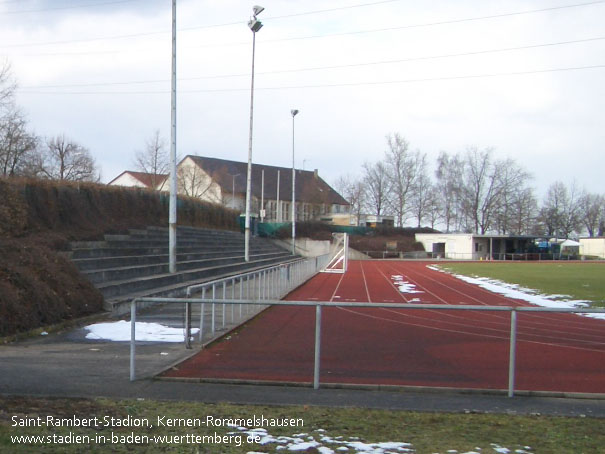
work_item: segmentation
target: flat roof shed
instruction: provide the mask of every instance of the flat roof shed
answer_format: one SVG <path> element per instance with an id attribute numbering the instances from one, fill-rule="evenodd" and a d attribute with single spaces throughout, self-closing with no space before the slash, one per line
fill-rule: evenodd
<path id="1" fill-rule="evenodd" d="M 426 252 L 432 253 L 433 258 L 444 258 L 460 260 L 503 260 L 520 258 L 531 252 L 534 247 L 537 236 L 519 235 L 486 235 L 459 233 L 419 233 L 415 235 L 417 241 L 422 243 Z"/>

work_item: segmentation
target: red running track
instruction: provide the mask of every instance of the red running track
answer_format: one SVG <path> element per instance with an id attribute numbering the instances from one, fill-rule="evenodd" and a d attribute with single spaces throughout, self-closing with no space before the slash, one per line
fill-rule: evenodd
<path id="1" fill-rule="evenodd" d="M 445 387 L 484 389 L 506 389 L 508 385 L 508 370 L 510 314 L 506 312 L 403 310 L 380 308 L 324 308 L 322 315 L 321 383 L 335 383 Z M 266 311 L 236 332 L 167 372 L 163 376 L 260 381 L 312 382 L 313 368 L 315 310 L 311 307 L 275 307 Z M 518 332 L 516 390 L 605 393 L 605 321 L 572 314 L 518 313 Z M 529 304 L 492 293 L 443 273 L 426 268 L 429 262 L 381 261 L 353 261 L 346 274 L 320 274 L 285 298 L 294 301 L 371 302 L 453 304 L 520 306 Z M 422 293 L 401 294 L 392 276 L 400 276 Z"/>

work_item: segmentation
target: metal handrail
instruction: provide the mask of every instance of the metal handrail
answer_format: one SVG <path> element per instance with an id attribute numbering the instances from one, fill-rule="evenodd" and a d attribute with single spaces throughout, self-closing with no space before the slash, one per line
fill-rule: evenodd
<path id="1" fill-rule="evenodd" d="M 186 290 L 186 297 L 190 298 L 193 292 L 201 292 L 204 299 L 206 290 L 211 289 L 213 299 L 216 299 L 216 287 L 222 285 L 222 300 L 226 299 L 227 293 L 227 285 L 231 283 L 231 292 L 234 297 L 236 284 L 240 287 L 240 300 L 244 299 L 243 290 L 245 281 L 246 285 L 246 295 L 250 296 L 250 281 L 252 281 L 252 293 L 254 294 L 258 276 L 259 284 L 258 300 L 269 299 L 280 299 L 295 288 L 301 285 L 315 274 L 325 267 L 330 258 L 329 254 L 309 258 L 302 258 L 284 263 L 198 284 L 188 286 Z M 190 341 L 191 319 L 191 305 L 186 303 L 185 310 L 186 348 L 191 348 Z M 202 302 L 200 318 L 199 341 L 203 340 L 203 320 L 205 307 Z M 215 323 L 216 301 L 212 303 L 212 314 L 211 331 L 215 333 Z M 222 325 L 224 329 L 226 307 L 223 303 Z M 240 306 L 240 318 L 242 315 L 242 306 Z M 262 285 L 263 279 L 265 286 Z"/>
<path id="2" fill-rule="evenodd" d="M 341 303 L 314 301 L 290 301 L 264 300 L 263 304 L 269 306 L 303 306 L 316 307 L 314 370 L 313 388 L 319 389 L 321 338 L 321 313 L 323 307 L 356 308 L 386 308 L 410 310 L 461 310 L 484 311 L 511 312 L 510 322 L 508 388 L 508 397 L 514 397 L 516 362 L 517 325 L 517 312 L 526 312 L 571 313 L 592 313 L 605 314 L 605 308 L 553 308 L 522 306 L 517 307 L 513 306 L 461 305 L 435 304 L 380 303 L 359 302 Z M 130 380 L 135 381 L 135 344 L 136 302 L 159 303 L 202 304 L 219 302 L 225 304 L 258 304 L 259 300 L 249 300 L 227 299 L 222 300 L 199 298 L 156 298 L 151 297 L 134 299 L 131 303 L 131 335 Z"/>

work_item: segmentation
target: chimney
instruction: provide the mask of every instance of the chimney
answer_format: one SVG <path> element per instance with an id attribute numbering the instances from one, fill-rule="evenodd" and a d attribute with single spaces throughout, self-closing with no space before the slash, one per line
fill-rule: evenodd
<path id="1" fill-rule="evenodd" d="M 315 179 L 318 179 L 319 177 L 318 173 L 318 169 L 314 169 L 314 175 Z"/>

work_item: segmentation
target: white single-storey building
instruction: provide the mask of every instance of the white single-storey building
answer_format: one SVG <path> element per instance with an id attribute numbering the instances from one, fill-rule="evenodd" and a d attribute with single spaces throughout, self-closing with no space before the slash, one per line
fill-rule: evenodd
<path id="1" fill-rule="evenodd" d="M 425 251 L 431 254 L 433 258 L 443 258 L 461 260 L 508 260 L 521 258 L 530 251 L 537 237 L 531 236 L 496 235 L 485 235 L 458 233 L 417 233 L 415 237 L 417 241 L 423 244 Z"/>
<path id="2" fill-rule="evenodd" d="M 605 260 L 605 237 L 589 237 L 585 238 L 579 238 L 580 248 L 580 254 L 584 256 L 592 256 L 600 258 Z"/>

